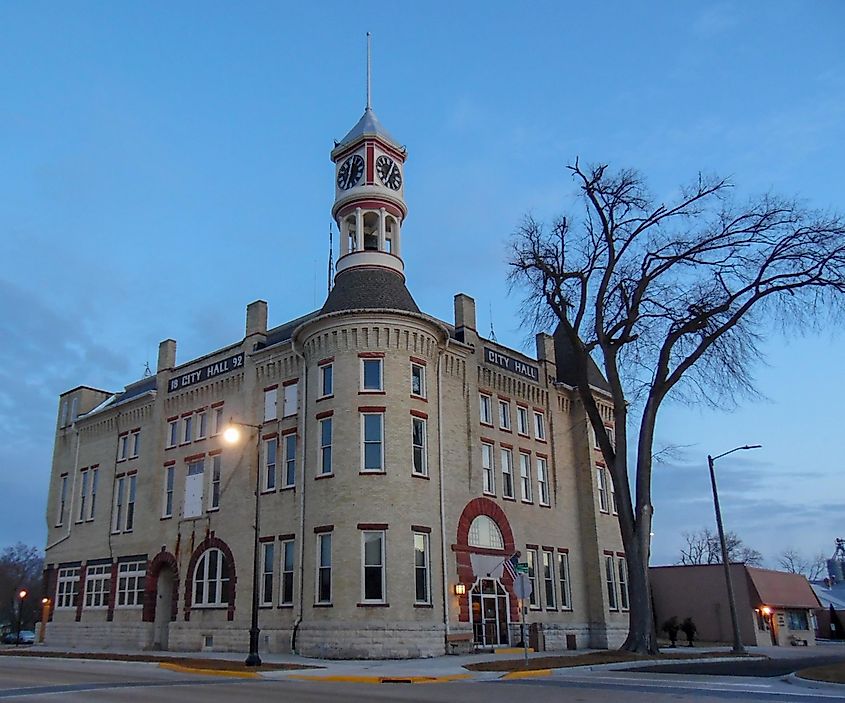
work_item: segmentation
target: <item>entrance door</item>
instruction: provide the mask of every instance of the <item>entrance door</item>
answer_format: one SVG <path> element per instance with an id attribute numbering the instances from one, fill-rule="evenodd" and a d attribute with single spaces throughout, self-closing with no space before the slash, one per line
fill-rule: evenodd
<path id="1" fill-rule="evenodd" d="M 474 637 L 476 644 L 487 646 L 505 645 L 509 643 L 507 594 L 497 579 L 485 578 L 477 581 L 471 592 L 471 606 L 473 621 Z"/>
<path id="2" fill-rule="evenodd" d="M 160 572 L 157 579 L 157 589 L 154 625 L 154 649 L 168 650 L 169 626 L 171 619 L 174 578 L 171 568 L 163 567 Z"/>

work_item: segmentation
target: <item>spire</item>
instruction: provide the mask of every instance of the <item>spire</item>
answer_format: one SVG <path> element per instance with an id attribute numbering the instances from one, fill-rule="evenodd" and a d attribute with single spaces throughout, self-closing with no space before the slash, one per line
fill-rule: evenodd
<path id="1" fill-rule="evenodd" d="M 367 53 L 366 76 L 366 110 L 371 110 L 371 65 L 372 43 L 372 37 L 370 32 L 367 32 Z"/>

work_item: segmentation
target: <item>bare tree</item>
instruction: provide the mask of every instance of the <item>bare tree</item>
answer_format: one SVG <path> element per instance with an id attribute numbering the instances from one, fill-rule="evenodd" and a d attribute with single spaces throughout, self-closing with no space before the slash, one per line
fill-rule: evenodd
<path id="1" fill-rule="evenodd" d="M 787 548 L 777 558 L 777 564 L 786 572 L 804 575 L 810 581 L 818 580 L 825 572 L 826 566 L 826 558 L 823 553 L 819 553 L 810 558 L 806 558 L 796 550 L 792 548 Z"/>
<path id="2" fill-rule="evenodd" d="M 22 623 L 27 626 L 34 622 L 40 609 L 42 583 L 43 557 L 39 549 L 18 543 L 0 552 L 0 623 L 15 624 L 17 617 L 18 599 L 17 594 L 21 588 L 25 588 L 29 594 L 23 604 Z"/>
<path id="3" fill-rule="evenodd" d="M 685 544 L 682 548 L 679 563 L 684 564 L 722 564 L 721 548 L 718 535 L 708 528 L 704 528 L 696 532 L 683 534 Z M 725 538 L 729 563 L 742 563 L 754 566 L 762 566 L 763 558 L 759 551 L 748 546 L 732 531 L 725 532 Z"/>
<path id="4" fill-rule="evenodd" d="M 753 391 L 751 368 L 760 355 L 759 343 L 773 324 L 818 324 L 845 290 L 845 222 L 837 215 L 811 211 L 791 200 L 768 195 L 737 204 L 730 198 L 731 184 L 724 179 L 700 177 L 670 202 L 657 204 L 648 193 L 642 176 L 630 169 L 613 173 L 604 165 L 584 169 L 577 161 L 570 168 L 581 194 L 585 212 L 575 220 L 562 216 L 547 227 L 528 216 L 513 235 L 510 281 L 527 292 L 525 312 L 538 328 L 554 322 L 570 347 L 577 392 L 612 476 L 618 501 L 620 528 L 629 566 L 630 628 L 624 649 L 655 653 L 656 641 L 647 571 L 653 510 L 651 494 L 654 436 L 658 411 L 668 395 L 720 405 Z M 615 433 L 615 449 L 603 422 L 588 374 L 594 358 L 601 365 L 609 385 Z M 635 463 L 633 487 L 628 484 L 628 399 L 639 412 L 633 443 Z"/>

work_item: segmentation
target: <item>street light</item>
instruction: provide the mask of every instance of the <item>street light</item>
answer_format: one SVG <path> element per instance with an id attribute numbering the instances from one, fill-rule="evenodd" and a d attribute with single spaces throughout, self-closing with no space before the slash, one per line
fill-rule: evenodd
<path id="1" fill-rule="evenodd" d="M 251 618 L 251 625 L 249 633 L 249 653 L 245 661 L 245 666 L 260 666 L 262 662 L 258 652 L 258 640 L 259 636 L 258 617 L 259 594 L 258 587 L 259 560 L 260 470 L 261 426 L 230 420 L 223 434 L 224 441 L 230 444 L 237 444 L 241 438 L 241 433 L 237 427 L 243 427 L 254 429 L 256 433 L 256 470 L 254 524 L 253 567 Z"/>
<path id="2" fill-rule="evenodd" d="M 733 642 L 732 653 L 745 654 L 745 649 L 741 640 L 734 593 L 729 563 L 727 546 L 724 532 L 719 501 L 714 468 L 714 461 L 737 451 L 759 448 L 763 445 L 743 445 L 713 457 L 708 455 L 708 463 L 714 503 L 714 507 L 721 549 L 723 566 L 725 573 L 726 584 L 728 595 L 733 634 Z"/>
<path id="3" fill-rule="evenodd" d="M 16 648 L 20 642 L 20 638 L 22 615 L 23 603 L 28 594 L 28 592 L 25 588 L 21 588 L 17 594 L 19 599 L 17 622 L 16 637 L 15 644 Z"/>
<path id="4" fill-rule="evenodd" d="M 42 644 L 44 643 L 45 639 L 47 624 L 49 619 L 51 600 L 47 597 L 43 597 L 41 600 L 42 609 L 41 620 L 41 627 L 39 631 L 38 641 Z"/>

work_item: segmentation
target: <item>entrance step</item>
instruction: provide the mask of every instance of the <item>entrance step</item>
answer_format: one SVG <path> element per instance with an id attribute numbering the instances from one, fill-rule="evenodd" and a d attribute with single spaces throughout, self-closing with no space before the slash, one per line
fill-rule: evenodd
<path id="1" fill-rule="evenodd" d="M 507 655 L 520 654 L 524 653 L 524 648 L 520 647 L 497 647 L 493 649 L 495 655 L 503 654 Z M 529 647 L 527 650 L 529 653 L 533 653 L 534 649 Z"/>

